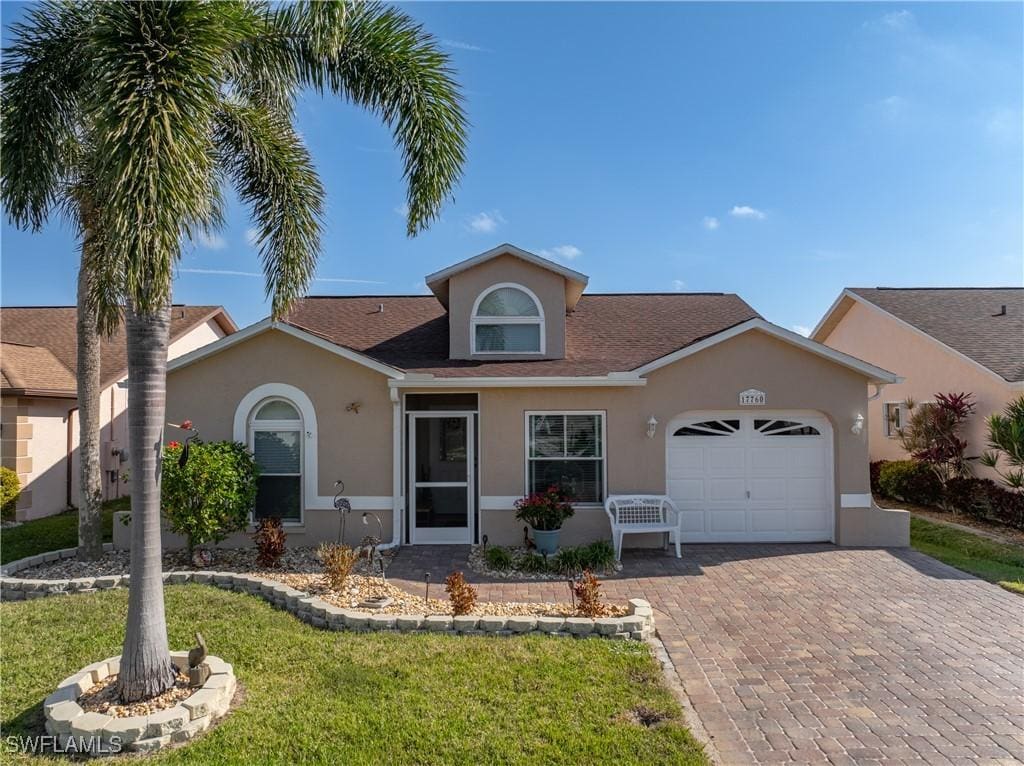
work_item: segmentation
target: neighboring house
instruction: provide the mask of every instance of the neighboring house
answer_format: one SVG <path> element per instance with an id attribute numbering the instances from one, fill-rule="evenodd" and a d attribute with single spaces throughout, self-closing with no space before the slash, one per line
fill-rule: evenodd
<path id="1" fill-rule="evenodd" d="M 810 337 L 836 349 L 897 372 L 906 380 L 886 387 L 869 404 L 868 432 L 871 460 L 907 459 L 896 432 L 908 419 L 904 402 L 909 398 L 916 402 L 932 402 L 936 393 L 971 392 L 978 406 L 965 431 L 969 455 L 980 455 L 987 447 L 986 416 L 1001 411 L 1009 400 L 1024 394 L 1024 288 L 845 288 Z M 995 476 L 978 463 L 974 469 L 979 476 Z"/>
<path id="2" fill-rule="evenodd" d="M 669 493 L 684 511 L 684 541 L 834 541 L 849 545 L 907 545 L 908 514 L 871 507 L 866 435 L 854 432 L 857 414 L 867 414 L 867 386 L 899 379 L 891 373 L 768 323 L 736 295 L 716 293 L 672 294 L 587 294 L 584 274 L 505 244 L 426 277 L 432 296 L 311 297 L 299 302 L 284 321 L 265 320 L 171 362 L 168 380 L 168 420 L 191 419 L 207 439 L 235 439 L 251 445 L 263 470 L 254 516 L 283 516 L 292 546 L 336 539 L 340 520 L 331 500 L 340 479 L 356 513 L 346 526 L 349 542 L 379 531 L 359 512 L 376 511 L 388 543 L 522 544 L 524 525 L 513 516 L 516 499 L 557 482 L 575 495 L 577 512 L 562 531 L 563 545 L 610 537 L 602 502 L 609 493 Z M 660 543 L 659 537 L 637 538 L 640 544 Z M 238 534 L 228 545 L 247 542 Z"/>
<path id="3" fill-rule="evenodd" d="M 17 504 L 17 519 L 26 520 L 54 514 L 78 504 L 79 478 L 77 396 L 77 339 L 75 307 L 13 307 L 0 309 L 0 360 L 2 405 L 0 409 L 0 457 L 2 464 L 17 471 L 23 490 Z M 127 405 L 125 332 L 122 326 L 114 335 L 101 341 L 101 453 L 104 500 L 126 495 L 127 426 L 124 414 Z M 169 358 L 175 358 L 236 331 L 236 327 L 222 306 L 173 306 Z"/>

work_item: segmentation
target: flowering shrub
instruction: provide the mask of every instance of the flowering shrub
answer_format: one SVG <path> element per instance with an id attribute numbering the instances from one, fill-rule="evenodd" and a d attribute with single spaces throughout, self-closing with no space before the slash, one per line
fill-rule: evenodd
<path id="1" fill-rule="evenodd" d="M 171 529 L 187 538 L 190 557 L 194 546 L 220 542 L 231 533 L 245 528 L 256 497 L 258 470 L 254 457 L 243 444 L 225 441 L 206 443 L 196 440 L 189 445 L 189 458 L 182 460 L 184 447 L 179 442 L 171 442 L 164 452 L 162 468 L 161 506 Z"/>
<path id="2" fill-rule="evenodd" d="M 566 519 L 574 515 L 571 496 L 557 485 L 552 485 L 542 492 L 531 494 L 515 502 L 516 518 L 526 523 L 535 530 L 544 531 L 551 531 L 560 529 Z"/>

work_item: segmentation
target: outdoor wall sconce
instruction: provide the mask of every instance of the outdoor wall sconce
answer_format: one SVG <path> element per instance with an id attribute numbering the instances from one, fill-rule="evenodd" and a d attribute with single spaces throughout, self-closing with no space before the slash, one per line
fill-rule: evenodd
<path id="1" fill-rule="evenodd" d="M 862 414 L 858 413 L 854 419 L 853 424 L 851 428 L 851 432 L 855 435 L 859 435 L 863 432 L 865 418 Z"/>
<path id="2" fill-rule="evenodd" d="M 646 435 L 648 439 L 653 439 L 656 433 L 656 429 L 658 424 L 657 420 L 652 414 L 647 421 Z"/>

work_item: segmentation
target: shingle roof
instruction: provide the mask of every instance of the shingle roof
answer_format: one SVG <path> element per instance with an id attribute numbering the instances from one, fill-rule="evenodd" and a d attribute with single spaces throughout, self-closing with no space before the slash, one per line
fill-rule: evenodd
<path id="1" fill-rule="evenodd" d="M 434 296 L 314 297 L 299 301 L 286 319 L 289 323 L 403 371 L 433 374 L 438 377 L 503 376 L 601 376 L 614 371 L 628 371 L 759 315 L 735 294 L 672 294 L 583 294 L 574 311 L 566 316 L 566 358 L 557 360 L 511 361 L 448 360 L 449 340 L 448 316 Z"/>
<path id="2" fill-rule="evenodd" d="M 75 375 L 66 367 L 47 349 L 40 347 L 7 342 L 0 343 L 0 372 L 2 372 L 2 388 L 27 392 L 47 392 L 57 395 L 75 395 L 76 385 Z"/>
<path id="3" fill-rule="evenodd" d="M 1024 381 L 1024 288 L 847 288 L 853 293 L 913 326 L 1012 382 Z M 1001 315 L 1003 305 L 1006 313 Z"/>
<path id="4" fill-rule="evenodd" d="M 0 331 L 4 344 L 3 350 L 5 375 L 4 388 L 24 388 L 13 384 L 7 371 L 8 344 L 33 347 L 45 352 L 59 364 L 60 370 L 43 362 L 44 356 L 40 354 L 29 363 L 26 351 L 12 358 L 12 364 L 18 364 L 23 378 L 34 380 L 38 385 L 29 387 L 37 390 L 72 391 L 76 390 L 75 373 L 77 366 L 77 309 L 71 307 L 7 307 L 0 309 Z M 225 332 L 233 332 L 236 328 L 221 306 L 188 306 L 176 305 L 172 307 L 171 340 L 175 340 L 208 319 L 215 318 Z M 112 336 L 101 340 L 101 386 L 106 386 L 121 378 L 127 370 L 125 332 L 122 324 Z"/>

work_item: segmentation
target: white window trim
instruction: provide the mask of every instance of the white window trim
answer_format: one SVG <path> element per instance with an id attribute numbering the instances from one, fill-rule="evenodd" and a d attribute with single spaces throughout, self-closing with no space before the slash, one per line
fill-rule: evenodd
<path id="1" fill-rule="evenodd" d="M 297 526 L 304 524 L 304 516 L 305 494 L 303 483 L 305 464 L 305 451 L 304 424 L 301 411 L 293 402 L 281 396 L 272 396 L 260 401 L 251 409 L 247 425 L 247 445 L 250 451 L 255 455 L 255 435 L 257 431 L 284 432 L 294 432 L 299 434 L 298 442 L 300 451 L 299 460 L 299 474 L 289 473 L 265 473 L 266 476 L 298 476 L 300 488 L 299 509 L 299 517 L 295 519 L 282 519 L 282 525 Z M 299 419 L 278 420 L 274 419 L 256 420 L 256 416 L 261 409 L 268 404 L 276 401 L 286 403 L 296 408 L 299 415 Z M 250 523 L 257 523 L 254 514 L 250 511 Z"/>
<path id="2" fill-rule="evenodd" d="M 608 454 L 607 431 L 607 410 L 529 410 L 524 413 L 524 496 L 528 496 L 531 492 L 530 483 L 530 460 L 566 460 L 575 459 L 600 461 L 602 465 L 602 500 L 598 502 L 581 502 L 572 504 L 578 508 L 603 508 L 604 499 L 608 498 Z M 530 454 L 531 431 L 530 420 L 532 416 L 549 416 L 551 415 L 593 415 L 600 416 L 601 430 L 601 456 L 597 458 L 533 458 Z"/>
<path id="3" fill-rule="evenodd" d="M 897 429 L 903 426 L 902 422 L 904 406 L 903 402 L 895 401 L 888 401 L 883 403 L 882 409 L 883 433 L 887 438 L 894 439 L 898 438 Z M 889 409 L 896 405 L 900 412 L 900 420 L 899 424 L 895 425 L 889 420 Z"/>
<path id="4" fill-rule="evenodd" d="M 478 295 L 472 307 L 470 325 L 472 355 L 537 355 L 546 353 L 546 320 L 542 303 L 534 292 L 525 286 L 517 283 L 506 282 L 492 285 Z M 477 325 L 483 325 L 506 324 L 524 324 L 537 325 L 539 329 L 539 351 L 491 351 L 477 350 Z M 502 288 L 511 288 L 520 290 L 529 296 L 534 302 L 538 311 L 538 317 L 521 317 L 517 316 L 503 317 L 479 317 L 477 313 L 481 302 L 491 293 Z"/>

